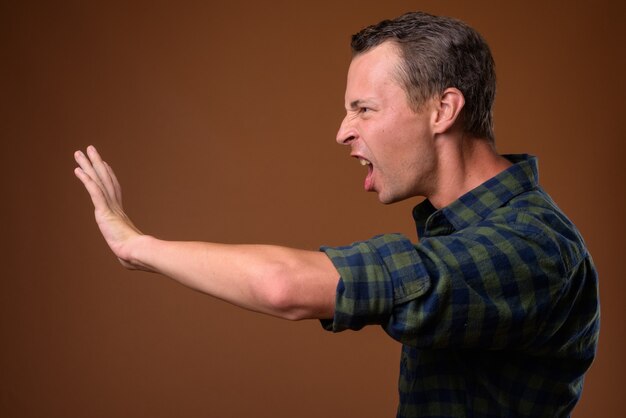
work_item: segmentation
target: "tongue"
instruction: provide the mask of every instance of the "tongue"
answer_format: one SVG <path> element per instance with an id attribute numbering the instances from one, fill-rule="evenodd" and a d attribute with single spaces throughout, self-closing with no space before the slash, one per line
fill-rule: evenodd
<path id="1" fill-rule="evenodd" d="M 368 172 L 364 182 L 364 189 L 367 191 L 372 191 L 374 186 L 373 181 L 373 168 L 371 164 L 367 165 Z"/>

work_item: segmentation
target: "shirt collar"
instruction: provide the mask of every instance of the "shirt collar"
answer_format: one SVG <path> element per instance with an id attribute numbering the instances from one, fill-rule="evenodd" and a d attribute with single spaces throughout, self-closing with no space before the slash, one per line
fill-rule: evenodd
<path id="1" fill-rule="evenodd" d="M 513 163 L 513 165 L 474 189 L 465 194 L 449 205 L 438 210 L 427 200 L 420 203 L 413 210 L 413 215 L 419 236 L 446 235 L 475 223 L 483 219 L 496 209 L 502 206 L 519 194 L 538 188 L 538 165 L 536 157 L 525 154 L 503 156 Z"/>

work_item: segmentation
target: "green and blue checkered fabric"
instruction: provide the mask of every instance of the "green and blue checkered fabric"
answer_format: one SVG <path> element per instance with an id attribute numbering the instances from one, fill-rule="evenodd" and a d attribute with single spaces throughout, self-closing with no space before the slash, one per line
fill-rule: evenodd
<path id="1" fill-rule="evenodd" d="M 383 235 L 344 247 L 322 247 L 340 273 L 334 319 L 322 322 L 325 328 L 336 332 L 348 329 L 357 330 L 366 325 L 379 324 L 392 337 L 403 344 L 400 365 L 398 417 L 567 417 L 580 397 L 584 375 L 595 355 L 599 329 L 599 307 L 597 273 L 583 240 L 576 228 L 539 186 L 536 158 L 524 155 L 508 156 L 514 165 L 444 208 L 436 211 L 427 200 L 417 206 L 413 212 L 420 239 L 416 245 L 400 234 Z"/>

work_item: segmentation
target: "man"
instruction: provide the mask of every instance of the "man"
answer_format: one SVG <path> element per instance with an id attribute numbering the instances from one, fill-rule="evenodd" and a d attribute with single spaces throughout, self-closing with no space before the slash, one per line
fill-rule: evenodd
<path id="1" fill-rule="evenodd" d="M 273 246 L 164 241 L 142 234 L 122 212 L 120 185 L 113 172 L 93 147 L 75 154 L 78 178 L 83 182 L 93 201 L 97 223 L 106 241 L 125 267 L 162 273 L 189 286 L 248 309 L 290 319 L 319 318 L 328 330 L 359 329 L 368 324 L 380 324 L 390 336 L 402 343 L 399 417 L 567 417 L 579 398 L 584 374 L 594 358 L 599 326 L 597 274 L 580 234 L 537 183 L 536 159 L 527 155 L 502 157 L 495 152 L 492 120 L 495 80 L 493 60 L 485 41 L 472 29 L 457 20 L 415 12 L 366 28 L 352 37 L 353 59 L 349 68 L 345 101 L 347 113 L 337 135 L 337 142 L 350 146 L 352 155 L 368 168 L 364 189 L 377 192 L 380 202 L 391 203 L 415 196 L 428 198 L 413 210 L 420 240 L 416 245 L 400 234 L 383 235 L 344 247 L 313 252 Z"/>

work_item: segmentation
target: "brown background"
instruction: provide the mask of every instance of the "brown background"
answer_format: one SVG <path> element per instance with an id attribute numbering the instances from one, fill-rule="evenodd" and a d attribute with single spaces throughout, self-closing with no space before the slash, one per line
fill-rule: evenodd
<path id="1" fill-rule="evenodd" d="M 189 290 L 165 278 L 121 269 L 98 235 L 87 195 L 73 175 L 72 151 L 94 142 L 115 168 L 124 185 L 127 210 L 144 231 L 165 238 L 277 244 L 314 249 L 321 244 L 342 245 L 383 232 L 403 232 L 415 237 L 409 213 L 415 201 L 385 207 L 361 190 L 364 172 L 333 139 L 343 113 L 343 90 L 349 58 L 348 37 L 363 26 L 415 9 L 456 16 L 476 27 L 490 43 L 498 66 L 499 86 L 496 109 L 496 135 L 501 153 L 528 152 L 539 155 L 543 185 L 583 231 L 600 272 L 603 322 L 598 358 L 591 370 L 575 417 L 613 417 L 623 413 L 625 340 L 622 263 L 624 256 L 624 8 L 621 1 L 545 2 L 388 1 L 264 2 L 234 0 L 214 2 L 81 2 L 0 2 L 0 74 L 2 262 L 0 286 L 0 417 L 392 417 L 395 411 L 399 346 L 376 328 L 334 335 L 322 331 L 315 321 L 292 323 L 250 313 Z"/>

